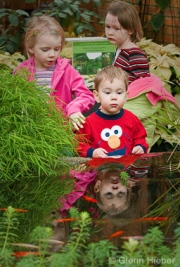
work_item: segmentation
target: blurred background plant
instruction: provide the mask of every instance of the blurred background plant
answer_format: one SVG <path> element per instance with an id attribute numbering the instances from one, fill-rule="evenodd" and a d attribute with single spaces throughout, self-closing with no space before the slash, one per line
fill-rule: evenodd
<path id="1" fill-rule="evenodd" d="M 148 39 L 143 38 L 138 44 L 146 53 L 148 57 L 150 66 L 150 72 L 155 74 L 156 75 L 162 80 L 163 84 L 167 91 L 169 91 L 176 99 L 179 104 L 180 104 L 180 48 L 176 46 L 173 44 L 164 45 L 160 45 L 154 42 L 150 39 L 146 40 Z"/>
<path id="2" fill-rule="evenodd" d="M 154 38 L 152 39 L 155 39 L 157 34 L 163 25 L 165 20 L 165 12 L 168 7 L 170 3 L 170 0 L 154 0 L 154 1 L 158 8 L 156 13 L 151 15 L 151 17 L 150 19 L 143 28 L 144 28 L 144 31 L 150 24 L 153 29 L 154 31 Z M 143 4 L 142 3 L 142 1 L 138 1 L 139 5 Z"/>
<path id="3" fill-rule="evenodd" d="M 75 0 L 54 0 L 49 3 L 47 2 L 49 1 L 44 1 L 42 5 L 39 9 L 33 11 L 32 14 L 35 15 L 47 14 L 56 18 L 64 29 L 66 29 L 69 37 L 72 37 L 81 35 L 85 36 L 89 34 L 90 34 L 91 36 L 94 31 L 94 29 L 90 24 L 95 18 L 99 20 L 99 15 L 95 12 L 91 11 L 87 9 L 86 4 L 90 3 L 90 0 L 83 0 L 79 1 Z M 93 3 L 97 5 L 101 5 L 101 0 L 91 0 L 91 4 Z"/>
<path id="4" fill-rule="evenodd" d="M 45 0 L 39 6 L 38 8 L 29 13 L 23 10 L 15 10 L 8 8 L 4 8 L 0 9 L 0 33 L 1 31 L 0 40 L 0 47 L 2 51 L 11 53 L 19 52 L 23 53 L 23 47 L 22 42 L 25 29 L 26 21 L 30 15 L 38 15 L 47 14 L 56 18 L 64 29 L 68 37 L 92 35 L 94 29 L 91 25 L 90 21 L 92 22 L 94 19 L 99 20 L 99 15 L 95 12 L 89 10 L 86 6 L 90 1 L 90 0 L 84 0 L 80 1 L 74 0 L 54 0 L 50 2 Z M 91 4 L 100 5 L 102 0 L 91 0 L 91 3 Z M 35 2 L 34 0 L 27 0 L 24 2 L 28 3 Z"/>
<path id="5" fill-rule="evenodd" d="M 2 51 L 6 52 L 13 53 L 17 51 L 20 51 L 21 48 L 22 36 L 24 32 L 25 22 L 25 18 L 29 17 L 28 13 L 22 10 L 16 10 L 4 8 L 3 8 L 1 9 L 0 10 L 0 33 L 1 31 L 0 38 L 0 46 Z"/>

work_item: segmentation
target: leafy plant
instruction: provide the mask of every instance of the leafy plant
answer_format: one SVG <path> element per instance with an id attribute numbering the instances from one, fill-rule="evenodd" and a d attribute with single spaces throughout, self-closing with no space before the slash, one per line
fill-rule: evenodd
<path id="1" fill-rule="evenodd" d="M 167 8 L 169 5 L 170 4 L 170 0 L 155 0 L 155 2 L 159 9 L 159 13 L 158 11 L 157 13 L 152 15 L 150 20 L 145 27 L 146 28 L 150 23 L 152 26 L 152 27 L 156 33 L 158 32 L 164 23 L 165 18 L 164 13 Z"/>
<path id="2" fill-rule="evenodd" d="M 145 52 L 147 54 L 149 61 L 150 68 L 150 72 L 155 74 L 156 75 L 162 80 L 163 84 L 167 91 L 171 92 L 172 95 L 176 97 L 176 98 L 180 105 L 180 48 L 172 44 L 165 45 L 165 46 L 157 44 L 150 39 L 146 40 L 148 39 L 143 38 L 138 44 Z"/>
<path id="3" fill-rule="evenodd" d="M 0 24 L 2 25 L 1 29 L 0 42 L 0 46 L 2 51 L 11 53 L 12 54 L 18 51 L 23 52 L 22 41 L 23 35 L 25 31 L 25 27 L 27 19 L 30 15 L 38 15 L 47 14 L 56 18 L 60 23 L 63 28 L 68 32 L 68 36 L 74 36 L 74 33 L 77 37 L 80 34 L 90 34 L 94 32 L 94 28 L 89 24 L 94 20 L 98 21 L 99 17 L 97 13 L 89 10 L 85 6 L 90 3 L 90 0 L 76 1 L 78 0 L 52 0 L 51 3 L 44 1 L 44 4 L 30 14 L 23 10 L 16 10 L 5 8 L 0 9 Z M 101 0 L 91 0 L 96 5 L 101 5 Z M 33 0 L 26 0 L 27 3 L 36 2 Z"/>
<path id="4" fill-rule="evenodd" d="M 25 60 L 25 57 L 19 52 L 13 53 L 15 54 L 11 54 L 8 52 L 4 52 L 0 50 L 0 61 L 1 69 L 7 68 L 8 67 L 12 70 L 16 69 L 15 68 L 20 62 Z"/>
<path id="5" fill-rule="evenodd" d="M 99 19 L 99 17 L 97 13 L 89 10 L 86 8 L 86 4 L 90 4 L 90 0 L 76 1 L 78 0 L 53 0 L 49 5 L 48 3 L 45 7 L 38 9 L 40 10 L 34 10 L 32 14 L 39 15 L 43 14 L 47 14 L 56 18 L 64 29 L 67 29 L 69 37 L 73 35 L 74 32 L 77 37 L 80 34 L 90 33 L 94 32 L 94 28 L 90 25 L 90 21 L 91 23 L 93 19 Z M 97 5 L 101 5 L 101 0 L 92 0 L 91 2 L 92 2 Z"/>
<path id="6" fill-rule="evenodd" d="M 158 139 L 158 143 L 156 143 L 156 147 L 156 148 L 160 147 L 162 152 L 163 150 L 164 152 L 164 144 L 169 144 L 170 146 L 168 151 L 178 150 L 180 146 L 180 122 L 179 124 L 180 116 L 180 110 L 179 106 L 173 105 L 167 101 L 167 102 L 164 103 L 164 107 L 158 108 L 156 114 L 153 115 L 153 118 L 147 118 L 147 123 L 148 123 L 155 126 L 155 135 L 159 137 Z"/>
<path id="7" fill-rule="evenodd" d="M 1 9 L 0 10 L 0 22 L 3 26 L 1 31 L 0 40 L 0 46 L 3 51 L 11 53 L 14 53 L 19 50 L 22 40 L 22 35 L 24 32 L 24 30 L 25 18 L 30 17 L 28 13 L 22 10 L 16 10 L 4 8 L 3 8 Z"/>

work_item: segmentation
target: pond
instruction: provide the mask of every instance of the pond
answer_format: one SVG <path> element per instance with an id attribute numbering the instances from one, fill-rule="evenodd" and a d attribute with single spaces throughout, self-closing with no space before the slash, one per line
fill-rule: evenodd
<path id="1" fill-rule="evenodd" d="M 180 200 L 179 196 L 180 180 L 180 152 L 169 152 L 124 156 L 120 158 L 97 159 L 71 158 L 66 158 L 69 167 L 58 177 L 51 179 L 45 179 L 40 182 L 36 179 L 30 182 L 31 187 L 24 187 L 21 182 L 11 185 L 17 189 L 23 186 L 20 197 L 16 193 L 16 199 L 11 193 L 12 199 L 11 206 L 22 208 L 31 203 L 28 213 L 21 209 L 14 209 L 22 214 L 18 216 L 19 224 L 18 228 L 12 208 L 7 208 L 7 219 L 1 221 L 2 249 L 0 253 L 0 266 L 24 267 L 28 266 L 41 267 L 80 267 L 123 266 L 127 267 L 162 266 L 180 266 L 179 252 L 180 248 L 180 235 L 179 214 Z M 9 230 L 18 230 L 19 240 L 14 234 L 9 236 Z M 6 224 L 8 224 L 7 230 L 3 230 Z M 0 208 L 3 214 L 6 209 Z M 7 243 L 9 238 L 12 243 Z M 9 246 L 12 250 L 6 250 Z M 33 190 L 29 189 L 33 186 Z M 33 229 L 34 226 L 39 226 Z"/>
<path id="2" fill-rule="evenodd" d="M 120 248 L 124 242 L 132 238 L 139 241 L 147 234 L 149 229 L 157 226 L 162 232 L 164 237 L 164 241 L 171 249 L 173 241 L 174 231 L 179 220 L 179 181 L 180 176 L 179 169 L 179 160 L 180 152 L 174 153 L 153 153 L 142 155 L 125 156 L 119 159 L 92 159 L 77 165 L 70 172 L 70 177 L 75 180 L 74 190 L 63 199 L 60 211 L 60 221 L 59 226 L 62 227 L 62 223 L 61 219 L 71 217 L 69 210 L 72 207 L 76 207 L 79 212 L 88 211 L 92 219 L 91 230 L 91 242 L 96 242 L 102 240 L 110 240 L 116 247 Z M 66 230 L 66 235 L 70 235 L 73 230 L 72 222 L 64 222 L 65 227 L 60 229 Z"/>

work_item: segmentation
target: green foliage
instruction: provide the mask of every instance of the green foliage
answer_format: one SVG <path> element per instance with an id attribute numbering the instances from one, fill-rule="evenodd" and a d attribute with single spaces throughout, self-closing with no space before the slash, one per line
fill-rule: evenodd
<path id="1" fill-rule="evenodd" d="M 160 30 L 164 23 L 165 18 L 164 13 L 168 6 L 170 2 L 170 0 L 155 0 L 155 2 L 159 8 L 160 9 L 158 13 L 154 14 L 152 14 L 150 21 L 149 21 L 145 27 L 146 28 L 150 23 L 153 29 L 156 33 Z"/>
<path id="2" fill-rule="evenodd" d="M 127 184 L 129 175 L 128 174 L 126 171 L 121 171 L 120 176 L 122 185 L 126 186 Z"/>
<path id="3" fill-rule="evenodd" d="M 14 242 L 17 238 L 17 234 L 16 236 L 15 231 L 17 230 L 18 222 L 15 213 L 15 209 L 9 206 L 5 212 L 4 211 L 4 215 L 2 221 L 0 221 L 0 245 L 1 249 L 0 256 L 0 261 L 2 265 L 3 263 L 5 267 L 10 265 L 13 261 L 12 256 L 11 258 L 12 251 L 9 247 L 9 243 Z"/>
<path id="4" fill-rule="evenodd" d="M 91 22 L 95 19 L 99 19 L 99 18 L 98 14 L 92 11 L 89 11 L 86 7 L 86 3 L 87 5 L 90 1 L 91 0 L 76 1 L 78 0 L 54 0 L 49 4 L 47 4 L 46 8 L 43 8 L 38 10 L 34 10 L 33 14 L 39 15 L 43 14 L 47 14 L 56 18 L 64 29 L 67 29 L 70 35 L 73 31 L 77 37 L 79 34 L 88 32 L 92 33 L 94 30 L 90 23 Z M 98 0 L 92 0 L 92 2 L 96 4 L 96 5 L 100 5 L 102 1 Z"/>
<path id="5" fill-rule="evenodd" d="M 164 241 L 164 236 L 161 230 L 157 227 L 152 227 L 145 236 L 142 241 L 142 244 L 139 245 L 142 246 L 142 250 L 145 256 L 161 258 L 163 254 L 164 257 L 171 258 L 171 253 L 172 255 L 170 248 L 169 248 L 163 243 Z"/>
<path id="6" fill-rule="evenodd" d="M 13 231 L 17 229 L 17 219 L 15 215 L 15 209 L 10 206 L 9 206 L 5 212 L 5 213 L 3 217 L 4 219 L 2 220 L 0 236 L 1 236 L 1 242 L 3 243 L 2 252 L 3 253 L 5 249 L 6 249 L 9 242 L 14 242 L 16 237 L 18 236 L 14 234 Z"/>
<path id="7" fill-rule="evenodd" d="M 98 242 L 93 242 L 87 245 L 86 253 L 86 257 L 84 257 L 82 258 L 83 266 L 86 267 L 95 267 L 98 265 L 99 267 L 103 267 L 107 265 L 107 259 L 108 259 L 112 257 L 116 257 L 117 255 L 117 248 L 108 240 L 101 240 Z"/>
<path id="8" fill-rule="evenodd" d="M 11 242 L 15 241 L 10 232 L 14 232 L 14 222 L 4 223 L 10 220 L 14 220 L 15 211 L 12 207 L 8 207 L 7 211 L 0 222 L 0 228 L 3 224 L 3 230 L 5 238 L 1 239 L 0 246 L 1 251 L 0 254 L 1 264 L 5 267 L 13 266 L 14 267 L 60 267 L 74 267 L 72 266 L 96 267 L 111 266 L 112 264 L 116 267 L 122 265 L 126 267 L 135 266 L 142 267 L 157 266 L 157 261 L 159 267 L 167 266 L 171 267 L 175 267 L 179 266 L 180 262 L 179 254 L 180 250 L 179 240 L 180 238 L 180 223 L 175 230 L 173 246 L 170 249 L 164 242 L 164 236 L 159 227 L 154 227 L 150 229 L 140 242 L 130 237 L 128 241 L 124 242 L 120 251 L 108 240 L 103 240 L 96 242 L 90 242 L 90 237 L 91 219 L 86 211 L 79 213 L 75 209 L 70 212 L 78 215 L 77 220 L 73 222 L 70 236 L 68 241 L 60 251 L 54 253 L 49 251 L 48 241 L 52 233 L 50 227 L 36 227 L 30 236 L 32 243 L 36 245 L 36 252 L 32 244 L 28 244 L 28 251 L 29 255 L 25 257 L 16 258 L 13 256 L 13 250 L 16 244 L 6 242 L 6 236 L 9 235 L 8 241 Z M 24 252 L 24 248 L 26 244 L 21 244 Z M 5 224 L 7 227 L 6 232 L 4 226 Z M 18 251 L 16 255 L 20 255 Z M 8 213 L 12 215 L 9 217 Z"/>
<path id="9" fill-rule="evenodd" d="M 170 4 L 170 0 L 162 0 L 164 1 L 160 0 L 155 0 L 155 2 L 159 8 L 163 11 L 165 11 L 169 4 Z"/>
<path id="10" fill-rule="evenodd" d="M 52 0 L 51 3 L 44 1 L 45 6 L 39 9 L 34 10 L 31 15 L 35 14 L 38 15 L 47 14 L 56 18 L 60 23 L 64 30 L 68 31 L 69 37 L 73 32 L 77 36 L 80 34 L 88 34 L 94 32 L 94 28 L 89 23 L 97 20 L 98 22 L 99 17 L 96 12 L 90 11 L 86 8 L 86 4 L 90 3 L 90 0 L 76 1 L 78 0 Z M 21 47 L 23 35 L 25 32 L 25 27 L 27 19 L 29 16 L 29 14 L 23 10 L 17 10 L 2 8 L 0 11 L 0 24 L 4 25 L 0 37 L 0 46 L 2 51 L 11 53 L 12 54 L 18 51 L 21 51 Z M 101 0 L 91 0 L 96 5 L 101 5 Z M 35 2 L 35 0 L 26 0 L 27 3 Z"/>
<path id="11" fill-rule="evenodd" d="M 147 121 L 153 125 L 155 122 L 156 126 L 156 134 L 158 134 L 160 138 L 161 143 L 156 143 L 156 149 L 158 149 L 158 145 L 162 150 L 160 151 L 164 151 L 163 140 L 167 144 L 171 145 L 171 149 L 167 150 L 168 151 L 177 150 L 179 149 L 180 141 L 180 109 L 177 105 L 173 105 L 167 101 L 164 106 L 165 107 L 157 109 L 157 113 L 153 115 L 153 121 L 150 117 Z M 152 148 L 155 149 L 155 147 Z"/>
<path id="12" fill-rule="evenodd" d="M 4 52 L 0 50 L 0 68 L 1 70 L 7 68 L 5 69 L 14 70 L 17 65 L 21 62 L 25 60 L 25 57 L 19 52 L 13 53 L 15 54 L 11 54 L 8 52 Z"/>
<path id="13" fill-rule="evenodd" d="M 141 49 L 143 49 L 148 57 L 149 61 L 150 68 L 150 72 L 156 75 L 161 79 L 166 90 L 170 92 L 173 96 L 177 96 L 177 100 L 178 102 L 180 91 L 180 48 L 176 46 L 173 44 L 164 45 L 160 45 L 152 41 L 151 39 L 147 40 L 144 38 L 137 44 L 139 45 Z M 180 105 L 180 101 L 179 99 L 179 103 Z"/>
<path id="14" fill-rule="evenodd" d="M 61 263 L 63 267 L 67 266 L 70 267 L 77 266 L 79 260 L 84 256 L 84 252 L 83 251 L 86 247 L 87 240 L 89 240 L 90 236 L 90 231 L 89 226 L 91 222 L 91 219 L 88 213 L 86 212 L 81 212 L 77 221 L 74 222 L 73 226 L 73 230 L 71 233 L 68 243 L 64 248 L 61 253 L 62 258 L 64 258 L 63 255 L 69 255 L 70 262 L 62 262 Z"/>
<path id="15" fill-rule="evenodd" d="M 13 53 L 19 50 L 22 40 L 22 35 L 24 31 L 24 29 L 25 19 L 30 16 L 29 15 L 28 13 L 22 10 L 14 10 L 5 8 L 1 8 L 3 9 L 0 9 L 0 21 L 3 26 L 4 24 L 4 29 L 0 36 L 0 46 L 2 50 L 6 52 Z"/>
<path id="16" fill-rule="evenodd" d="M 7 71 L 1 71 L 0 76 L 1 85 L 0 92 L 0 110 L 1 118 L 0 133 L 1 131 L 0 146 L 1 160 L 0 165 L 1 171 L 0 180 L 9 180 L 20 179 L 24 177 L 30 178 L 35 176 L 40 177 L 45 175 L 52 176 L 52 175 L 57 176 L 61 168 L 65 163 L 59 160 L 60 157 L 73 154 L 74 150 L 73 145 L 73 137 L 71 125 L 65 124 L 63 116 L 57 112 L 53 105 L 49 105 L 49 96 L 45 94 L 44 90 L 36 86 L 35 82 L 27 82 L 22 76 L 16 75 L 12 75 Z"/>
<path id="17" fill-rule="evenodd" d="M 157 32 L 158 32 L 164 23 L 164 21 L 165 17 L 163 13 L 159 13 L 161 14 L 153 14 L 151 18 L 151 22 L 150 20 L 152 26 L 156 33 Z"/>
<path id="18" fill-rule="evenodd" d="M 70 123 L 64 120 L 63 115 L 56 110 L 53 101 L 49 102 L 49 97 L 42 88 L 38 87 L 35 82 L 28 82 L 21 76 L 17 75 L 13 75 L 7 70 L 1 70 L 0 75 L 0 113 L 1 118 L 0 131 L 1 135 L 0 140 L 0 199 L 1 207 L 13 206 L 16 208 L 22 208 L 28 210 L 28 216 L 22 215 L 20 221 L 22 228 L 18 234 L 27 239 L 27 234 L 31 231 L 33 227 L 46 219 L 49 215 L 58 205 L 57 198 L 70 192 L 74 182 L 60 178 L 69 168 L 69 164 L 65 161 L 65 156 L 74 155 L 75 138 Z"/>

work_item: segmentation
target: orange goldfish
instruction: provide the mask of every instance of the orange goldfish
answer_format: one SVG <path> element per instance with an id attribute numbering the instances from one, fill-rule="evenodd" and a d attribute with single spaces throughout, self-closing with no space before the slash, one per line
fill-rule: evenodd
<path id="1" fill-rule="evenodd" d="M 68 222 L 78 220 L 75 218 L 62 218 L 64 219 L 58 219 L 54 221 L 56 222 Z"/>
<path id="2" fill-rule="evenodd" d="M 21 251 L 23 252 L 19 251 L 21 252 L 14 252 L 12 255 L 12 256 L 21 257 L 32 255 L 36 255 L 37 256 L 41 254 L 38 252 L 25 252 Z"/>
<path id="3" fill-rule="evenodd" d="M 112 238 L 119 236 L 125 233 L 123 232 L 125 231 L 120 230 L 122 231 L 118 231 L 114 233 L 109 236 L 109 239 Z"/>
<path id="4" fill-rule="evenodd" d="M 167 217 L 147 217 L 143 218 L 139 218 L 135 220 L 142 221 L 160 221 L 169 220 L 169 218 Z"/>
<path id="5" fill-rule="evenodd" d="M 94 203 L 98 202 L 97 201 L 96 199 L 89 197 L 85 195 L 83 195 L 82 198 L 87 201 Z"/>
<path id="6" fill-rule="evenodd" d="M 28 211 L 24 209 L 20 209 L 17 208 L 13 209 L 17 212 L 26 212 Z M 8 209 L 6 208 L 0 208 L 1 211 L 6 211 Z"/>

